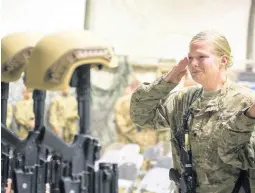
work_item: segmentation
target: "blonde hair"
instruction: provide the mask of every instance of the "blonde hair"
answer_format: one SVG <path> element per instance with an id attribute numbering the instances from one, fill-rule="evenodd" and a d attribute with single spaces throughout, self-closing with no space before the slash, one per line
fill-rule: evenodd
<path id="1" fill-rule="evenodd" d="M 217 32 L 213 31 L 202 31 L 194 36 L 190 42 L 190 44 L 196 41 L 203 40 L 201 41 L 206 41 L 212 44 L 214 48 L 215 53 L 220 57 L 224 55 L 227 56 L 228 60 L 226 67 L 227 68 L 231 67 L 233 64 L 233 58 L 230 46 L 228 41 L 225 36 Z"/>

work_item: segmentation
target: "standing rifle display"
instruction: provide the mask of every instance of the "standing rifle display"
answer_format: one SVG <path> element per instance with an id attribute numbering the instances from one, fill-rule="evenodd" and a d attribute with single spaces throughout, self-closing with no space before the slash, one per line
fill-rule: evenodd
<path id="1" fill-rule="evenodd" d="M 44 126 L 44 110 L 46 94 L 46 90 L 55 90 L 53 89 L 34 84 L 37 80 L 30 78 L 39 71 L 30 71 L 34 66 L 29 63 L 26 71 L 25 84 L 28 88 L 34 89 L 33 93 L 35 122 L 35 127 L 28 135 L 27 139 L 21 140 L 5 127 L 6 110 L 9 83 L 2 83 L 2 102 L 1 108 L 2 114 L 2 152 L 1 156 L 2 166 L 2 192 L 5 192 L 5 188 L 7 183 L 7 179 L 11 178 L 13 182 L 12 185 L 15 193 L 39 193 L 47 191 L 54 193 L 118 193 L 118 171 L 117 164 L 103 163 L 99 163 L 99 169 L 95 172 L 95 161 L 99 159 L 100 146 L 98 141 L 90 135 L 90 64 L 101 64 L 108 65 L 112 56 L 112 51 L 107 48 L 103 49 L 98 48 L 94 49 L 94 42 L 91 50 L 108 51 L 102 55 L 106 55 L 106 61 L 101 55 L 97 56 L 94 52 L 93 60 L 90 60 L 89 54 L 81 59 L 86 62 L 76 67 L 70 79 L 70 86 L 76 87 L 78 107 L 78 113 L 80 117 L 80 133 L 76 135 L 72 144 L 67 144 Z M 72 42 L 72 37 L 76 43 L 85 41 L 82 39 L 77 41 L 77 36 L 67 33 L 65 40 Z M 83 31 L 77 33 L 82 35 L 85 40 L 91 39 L 92 35 L 88 35 L 88 32 Z M 82 49 L 86 43 L 86 42 L 71 49 Z M 47 85 L 47 81 L 44 77 L 43 84 Z M 35 75 L 36 79 L 40 80 L 40 75 Z M 53 38 L 61 37 L 57 33 Z M 49 45 L 49 47 L 56 47 L 60 45 Z M 40 61 L 36 59 L 35 63 L 39 65 Z M 13 68 L 17 67 L 13 61 Z M 75 55 L 75 60 L 80 59 Z M 77 61 L 66 60 L 74 63 Z M 34 85 L 30 84 L 30 79 Z M 88 57 L 89 62 L 85 61 Z M 25 41 L 26 39 L 31 36 L 26 36 Z M 86 48 L 85 52 L 90 50 Z M 31 57 L 33 62 L 33 53 Z M 45 188 L 48 183 L 48 189 Z M 4 93 L 3 88 L 6 88 Z"/>
<path id="2" fill-rule="evenodd" d="M 70 84 L 72 87 L 76 87 L 77 98 L 78 104 L 78 111 L 80 119 L 80 129 L 79 133 L 75 136 L 73 144 L 70 145 L 75 155 L 72 158 L 71 176 L 66 177 L 62 178 L 61 192 L 69 192 L 73 190 L 76 192 L 87 193 L 116 193 L 116 187 L 113 192 L 112 188 L 113 184 L 116 184 L 117 180 L 115 177 L 117 172 L 116 164 L 105 163 L 101 163 L 99 166 L 99 170 L 100 171 L 96 172 L 94 167 L 95 161 L 99 159 L 100 147 L 99 143 L 96 139 L 89 135 L 91 133 L 90 130 L 90 65 L 84 65 L 80 66 L 74 71 Z M 109 167 L 102 167 L 104 164 Z"/>
<path id="3" fill-rule="evenodd" d="M 51 176 L 46 174 L 53 173 L 49 170 L 53 169 L 49 167 L 52 163 L 48 161 L 48 157 L 57 152 L 67 159 L 72 157 L 72 154 L 67 144 L 66 144 L 52 132 L 44 127 L 43 118 L 46 93 L 45 91 L 38 90 L 34 90 L 33 93 L 34 106 L 35 122 L 35 126 L 34 130 L 30 131 L 27 138 L 23 140 L 21 144 L 15 149 L 15 155 L 19 156 L 20 163 L 14 170 L 14 176 L 13 183 L 15 192 L 20 193 L 29 193 L 38 192 L 44 193 L 46 189 L 45 188 L 45 184 L 50 180 Z"/>

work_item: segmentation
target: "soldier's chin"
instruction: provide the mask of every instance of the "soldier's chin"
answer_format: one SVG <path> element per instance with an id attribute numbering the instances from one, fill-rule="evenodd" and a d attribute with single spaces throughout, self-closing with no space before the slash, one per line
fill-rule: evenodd
<path id="1" fill-rule="evenodd" d="M 196 83 L 201 84 L 203 81 L 201 75 L 197 74 L 192 74 L 192 78 Z"/>

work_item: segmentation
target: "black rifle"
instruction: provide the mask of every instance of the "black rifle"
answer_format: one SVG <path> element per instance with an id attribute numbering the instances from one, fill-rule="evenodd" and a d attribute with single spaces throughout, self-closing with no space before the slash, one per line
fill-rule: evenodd
<path id="1" fill-rule="evenodd" d="M 186 115 L 183 117 L 182 121 L 182 125 L 181 127 L 174 136 L 171 140 L 179 153 L 180 157 L 181 166 L 182 170 L 183 170 L 181 174 L 175 169 L 173 168 L 170 169 L 169 174 L 170 180 L 172 180 L 178 185 L 180 193 L 194 193 L 196 192 L 197 182 L 197 178 L 196 173 L 193 168 L 192 157 L 192 153 L 190 141 L 189 137 L 190 133 L 190 131 L 188 127 L 188 121 L 191 114 L 191 110 L 189 109 Z M 194 95 L 192 99 L 192 103 L 201 95 L 201 91 L 197 91 Z"/>
<path id="2" fill-rule="evenodd" d="M 75 69 L 70 82 L 70 86 L 76 87 L 77 98 L 78 104 L 78 111 L 80 119 L 80 129 L 79 134 L 75 136 L 74 142 L 70 146 L 73 150 L 75 152 L 71 163 L 71 177 L 62 177 L 62 186 L 61 192 L 65 193 L 69 193 L 71 190 L 75 190 L 75 192 L 84 193 L 118 193 L 118 169 L 117 164 L 101 163 L 99 167 L 98 171 L 95 171 L 95 161 L 99 159 L 99 155 L 101 147 L 97 139 L 96 139 L 89 135 L 91 134 L 90 127 L 90 97 L 90 65 L 83 65 Z"/>
<path id="3" fill-rule="evenodd" d="M 48 174 L 54 174 L 54 171 L 49 171 L 51 164 L 48 160 L 48 156 L 57 152 L 61 155 L 62 159 L 68 161 L 72 160 L 73 152 L 69 146 L 61 139 L 52 132 L 50 130 L 46 129 L 43 122 L 44 118 L 44 109 L 46 94 L 46 92 L 41 90 L 34 90 L 33 93 L 34 106 L 35 122 L 35 126 L 34 130 L 30 131 L 27 138 L 15 149 L 15 155 L 19 155 L 20 159 L 19 167 L 15 168 L 14 177 L 14 188 L 15 192 L 20 193 L 44 193 L 46 188 L 45 184 L 51 181 L 52 176 Z"/>
<path id="4" fill-rule="evenodd" d="M 45 192 L 45 179 L 46 161 L 48 154 L 48 150 L 40 144 L 40 140 L 42 135 L 43 125 L 44 102 L 46 94 L 45 92 L 40 93 L 40 91 L 36 90 L 33 93 L 34 104 L 35 124 L 35 128 L 31 131 L 29 131 L 28 137 L 22 141 L 22 144 L 18 146 L 15 150 L 15 155 L 19 157 L 19 166 L 14 169 L 14 178 L 13 183 L 14 187 L 14 191 L 18 193 L 32 193 L 36 192 L 41 193 Z"/>
<path id="5" fill-rule="evenodd" d="M 83 65 L 75 69 L 70 82 L 70 86 L 76 87 L 77 98 L 78 106 L 78 112 L 80 119 L 80 127 L 79 134 L 75 135 L 74 142 L 70 146 L 74 153 L 71 163 L 71 176 L 67 177 L 62 177 L 61 193 L 69 193 L 72 189 L 76 192 L 83 193 L 95 193 L 96 183 L 96 177 L 94 165 L 95 165 L 95 161 L 99 159 L 99 155 L 101 147 L 98 141 L 90 135 L 90 98 L 90 65 Z"/>
<path id="6" fill-rule="evenodd" d="M 1 185 L 2 192 L 5 192 L 5 187 L 6 189 L 8 179 L 13 179 L 13 170 L 15 166 L 15 162 L 14 154 L 15 148 L 21 144 L 22 142 L 17 136 L 8 129 L 7 130 L 6 126 L 1 123 L 1 165 L 2 163 L 1 174 L 2 177 L 1 182 L 2 187 Z"/>
<path id="7" fill-rule="evenodd" d="M 1 82 L 1 165 L 1 193 L 5 193 L 7 185 L 8 179 L 12 179 L 13 173 L 14 163 L 15 165 L 14 158 L 14 151 L 15 147 L 21 144 L 21 140 L 6 127 L 7 106 L 8 97 L 9 93 L 9 83 Z"/>

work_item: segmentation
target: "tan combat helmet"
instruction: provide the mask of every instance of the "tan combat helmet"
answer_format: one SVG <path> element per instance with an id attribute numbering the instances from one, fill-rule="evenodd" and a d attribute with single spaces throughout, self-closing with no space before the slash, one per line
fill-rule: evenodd
<path id="1" fill-rule="evenodd" d="M 118 66 L 117 59 L 114 55 L 112 48 L 104 42 L 95 37 L 88 31 L 83 30 L 81 31 L 68 31 L 60 32 L 48 35 L 44 37 L 38 42 L 31 55 L 25 75 L 25 84 L 29 89 L 52 90 L 63 90 L 68 86 L 72 76 L 74 70 L 79 66 L 88 64 L 103 65 L 108 67 L 113 68 Z"/>
<path id="2" fill-rule="evenodd" d="M 36 43 L 42 36 L 42 34 L 37 33 L 33 33 L 21 32 L 19 33 L 13 33 L 6 36 L 2 38 L 1 43 L 1 81 L 6 82 L 13 82 L 18 80 L 21 76 L 22 72 L 24 72 L 27 62 L 27 60 L 30 55 L 32 50 Z"/>

